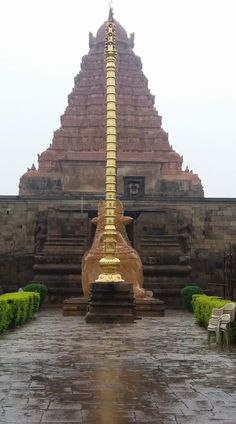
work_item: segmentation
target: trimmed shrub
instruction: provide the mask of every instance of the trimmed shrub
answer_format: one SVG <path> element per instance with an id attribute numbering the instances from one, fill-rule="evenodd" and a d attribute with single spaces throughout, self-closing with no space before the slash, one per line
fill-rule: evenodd
<path id="1" fill-rule="evenodd" d="M 11 307 L 8 303 L 7 300 L 4 300 L 0 298 L 0 332 L 5 330 L 9 327 L 12 317 L 12 311 Z"/>
<path id="2" fill-rule="evenodd" d="M 48 290 L 47 286 L 41 283 L 34 282 L 32 281 L 23 288 L 24 292 L 36 292 L 40 294 L 40 306 L 41 306 L 46 296 L 47 296 Z"/>
<path id="3" fill-rule="evenodd" d="M 20 325 L 30 318 L 32 318 L 34 314 L 39 308 L 40 296 L 38 293 L 32 292 L 18 292 L 14 293 L 8 293 L 0 296 L 0 302 L 7 302 L 8 308 L 2 307 L 2 314 L 3 312 L 2 318 L 0 315 L 0 322 L 8 322 L 7 327 L 4 323 L 2 330 L 6 329 L 6 328 Z"/>
<path id="4" fill-rule="evenodd" d="M 215 296 L 200 295 L 195 294 L 197 295 L 193 295 L 192 300 L 193 309 L 195 318 L 198 324 L 206 328 L 207 328 L 209 320 L 211 316 L 212 310 L 214 308 L 221 308 L 228 303 L 231 303 L 232 301 L 225 299 L 220 298 Z M 236 342 L 236 319 L 231 323 L 230 330 L 230 337 L 233 342 Z M 234 302 L 236 306 L 236 302 Z"/>
<path id="5" fill-rule="evenodd" d="M 183 302 L 183 306 L 188 310 L 191 312 L 193 312 L 192 301 L 192 296 L 195 294 L 200 294 L 204 293 L 203 289 L 198 286 L 192 285 L 184 287 L 181 291 L 181 295 Z"/>

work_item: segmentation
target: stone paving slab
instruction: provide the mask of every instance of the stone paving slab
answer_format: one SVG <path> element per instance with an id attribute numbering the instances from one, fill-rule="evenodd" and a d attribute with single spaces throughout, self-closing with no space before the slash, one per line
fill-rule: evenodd
<path id="1" fill-rule="evenodd" d="M 144 318 L 134 324 L 106 324 L 92 325 L 86 324 L 83 317 L 63 317 L 60 310 L 44 309 L 36 318 L 20 328 L 1 334 L 0 339 L 0 423 L 34 424 L 45 423 L 118 424 L 236 424 L 236 346 L 222 348 L 215 345 L 208 346 L 206 331 L 196 325 L 191 314 L 179 311 L 167 311 L 166 317 Z"/>

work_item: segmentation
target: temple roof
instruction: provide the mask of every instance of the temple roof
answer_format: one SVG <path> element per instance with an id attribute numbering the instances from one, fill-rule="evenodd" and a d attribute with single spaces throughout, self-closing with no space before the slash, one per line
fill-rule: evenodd
<path id="1" fill-rule="evenodd" d="M 38 156 L 39 166 L 38 170 L 30 170 L 22 176 L 20 183 L 20 194 L 36 194 L 56 190 L 100 193 L 104 192 L 103 182 L 106 168 L 101 165 L 105 160 L 106 105 L 106 86 L 104 52 L 106 21 L 99 27 L 95 37 L 89 33 L 89 53 L 82 58 L 80 72 L 75 78 L 75 84 L 72 92 L 68 97 L 68 105 L 64 113 L 61 117 L 61 127 L 55 131 L 52 142 L 48 148 Z M 117 53 L 116 84 L 117 136 L 119 171 L 122 176 L 119 183 L 121 187 L 126 176 L 145 178 L 146 193 L 159 195 L 163 191 L 162 187 L 171 185 L 176 195 L 203 195 L 201 182 L 197 174 L 182 171 L 183 158 L 172 147 L 169 142 L 168 135 L 162 127 L 161 117 L 155 107 L 154 101 L 155 97 L 151 94 L 148 85 L 148 81 L 142 70 L 142 61 L 133 51 L 134 35 L 128 36 L 126 31 L 119 22 L 115 20 L 116 30 L 116 49 Z M 97 179 L 98 174 L 92 176 L 92 169 L 98 165 L 101 179 Z"/>
<path id="2" fill-rule="evenodd" d="M 126 31 L 123 27 L 118 21 L 114 19 L 115 24 L 116 28 L 116 41 L 124 42 L 128 43 L 128 36 Z M 100 27 L 97 32 L 96 35 L 96 42 L 104 42 L 105 40 L 105 31 L 107 24 L 108 21 L 105 21 Z"/>

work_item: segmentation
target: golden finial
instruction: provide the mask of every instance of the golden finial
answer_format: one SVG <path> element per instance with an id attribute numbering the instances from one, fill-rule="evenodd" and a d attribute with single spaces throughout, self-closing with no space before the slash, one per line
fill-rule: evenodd
<path id="1" fill-rule="evenodd" d="M 113 12 L 111 8 L 110 9 L 109 16 L 107 24 L 105 31 L 105 51 L 104 51 L 106 59 L 107 61 L 107 56 L 109 55 L 114 56 L 112 55 L 116 55 L 116 48 L 115 43 L 116 45 L 115 28 L 115 24 L 113 18 Z M 114 63 L 114 68 L 115 66 L 115 61 Z M 108 66 L 107 64 L 107 68 L 108 70 Z"/>
<path id="2" fill-rule="evenodd" d="M 114 22 L 114 14 L 113 5 L 113 1 L 111 0 L 109 3 L 109 12 L 108 21 L 113 22 Z"/>

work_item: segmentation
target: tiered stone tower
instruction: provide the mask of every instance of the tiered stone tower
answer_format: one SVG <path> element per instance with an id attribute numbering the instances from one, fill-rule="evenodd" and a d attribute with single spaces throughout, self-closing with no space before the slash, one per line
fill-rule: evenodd
<path id="1" fill-rule="evenodd" d="M 129 238 L 141 257 L 144 273 L 144 288 L 153 291 L 154 295 L 173 304 L 192 269 L 191 262 L 191 243 L 193 231 L 192 210 L 187 208 L 176 209 L 177 202 L 187 205 L 188 201 L 203 200 L 203 191 L 199 177 L 191 172 L 182 170 L 183 158 L 169 145 L 168 134 L 161 128 L 161 119 L 154 105 L 154 97 L 150 92 L 147 79 L 143 73 L 141 60 L 133 53 L 134 35 L 128 36 L 123 27 L 116 21 L 116 111 L 117 153 L 117 197 L 124 202 L 126 213 L 135 218 L 134 223 L 127 227 Z M 89 35 L 89 53 L 82 58 L 81 70 L 75 78 L 75 85 L 68 99 L 68 105 L 61 119 L 61 127 L 54 134 L 53 140 L 49 148 L 40 155 L 38 170 L 34 165 L 20 179 L 20 197 L 31 199 L 40 205 L 36 218 L 35 233 L 35 252 L 33 272 L 33 280 L 47 283 L 51 299 L 81 294 L 81 261 L 94 236 L 91 218 L 96 215 L 98 201 L 104 198 L 106 158 L 106 74 L 104 54 L 106 21 L 98 30 L 96 37 Z"/>
<path id="2" fill-rule="evenodd" d="M 127 198 L 141 198 L 156 196 L 178 196 L 203 197 L 203 191 L 199 177 L 191 172 L 182 170 L 182 157 L 173 150 L 168 141 L 168 134 L 161 128 L 161 118 L 154 106 L 154 97 L 150 92 L 147 79 L 143 73 L 141 59 L 133 53 L 134 41 L 134 34 L 128 36 L 123 27 L 116 20 L 117 64 L 117 129 L 118 151 L 118 166 L 117 183 L 118 195 Z M 89 53 L 82 58 L 81 71 L 75 78 L 75 85 L 72 92 L 68 98 L 68 105 L 61 119 L 61 128 L 55 131 L 52 143 L 48 149 L 38 156 L 38 171 L 34 166 L 21 177 L 19 189 L 20 195 L 74 194 L 91 196 L 104 194 L 105 166 L 105 68 L 104 58 L 105 23 L 99 28 L 96 37 L 89 33 Z"/>

